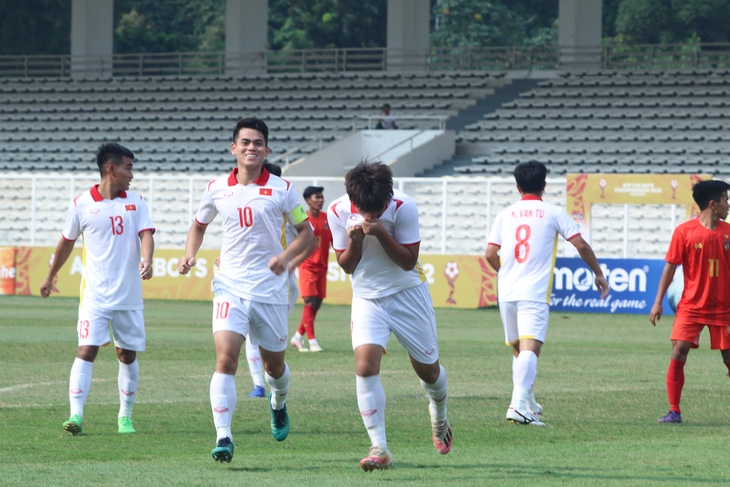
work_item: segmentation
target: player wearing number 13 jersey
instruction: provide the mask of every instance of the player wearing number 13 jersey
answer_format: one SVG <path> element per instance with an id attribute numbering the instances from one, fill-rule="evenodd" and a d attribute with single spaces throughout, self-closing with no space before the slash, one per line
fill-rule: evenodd
<path id="1" fill-rule="evenodd" d="M 546 183 L 547 168 L 536 160 L 517 165 L 514 174 L 521 200 L 501 211 L 496 217 L 490 233 L 486 255 L 487 262 L 498 272 L 498 302 L 505 332 L 506 343 L 513 348 L 513 395 L 506 419 L 520 424 L 543 425 L 541 421 L 542 407 L 535 402 L 533 386 L 537 371 L 537 362 L 541 346 L 546 337 L 549 313 L 549 303 L 557 246 L 557 236 L 561 236 L 575 246 L 581 257 L 595 274 L 595 284 L 603 299 L 608 294 L 608 285 L 591 248 L 580 235 L 578 227 L 563 208 L 543 201 L 542 196 Z"/>
<path id="2" fill-rule="evenodd" d="M 213 331 L 216 354 L 216 368 L 210 386 L 210 400 L 217 433 L 216 445 L 211 454 L 216 461 L 230 462 L 233 455 L 233 441 L 231 423 L 237 401 L 235 378 L 240 352 L 246 336 L 259 348 L 265 372 L 265 379 L 270 387 L 269 406 L 272 434 L 278 442 L 287 438 L 290 426 L 286 406 L 290 373 L 284 358 L 287 345 L 288 325 L 288 275 L 293 259 L 309 248 L 313 238 L 311 227 L 292 184 L 269 173 L 262 165 L 269 153 L 267 125 L 258 118 L 243 118 L 236 124 L 230 149 L 238 163 L 229 176 L 210 182 L 204 190 L 195 220 L 189 231 L 185 247 L 185 256 L 178 260 L 178 272 L 186 275 L 196 263 L 196 257 L 208 225 L 219 213 L 222 218 L 223 237 L 219 269 L 214 276 Z M 293 225 L 298 234 L 285 250 L 282 245 L 283 218 Z"/>
<path id="3" fill-rule="evenodd" d="M 699 217 L 677 226 L 673 233 L 655 301 L 650 313 L 650 321 L 654 326 L 663 313 L 662 301 L 675 273 L 677 265 L 683 265 L 684 288 L 678 305 L 671 335 L 673 349 L 666 379 L 667 392 L 670 406 L 670 412 L 658 420 L 662 423 L 682 423 L 680 401 L 684 382 L 684 366 L 690 349 L 699 347 L 699 336 L 705 326 L 709 328 L 711 349 L 720 351 L 726 366 L 730 372 L 730 336 L 728 329 L 730 320 L 730 225 L 724 221 L 728 214 L 728 192 L 730 185 L 724 181 L 712 180 L 698 182 L 693 187 L 693 198 L 701 211 Z"/>
<path id="4" fill-rule="evenodd" d="M 78 352 L 70 373 L 69 390 L 71 418 L 63 424 L 65 431 L 75 435 L 81 434 L 85 402 L 90 388 L 93 364 L 100 346 L 109 343 L 109 327 L 111 323 L 119 365 L 118 383 L 120 402 L 118 425 L 120 433 L 135 433 L 131 419 L 139 375 L 136 353 L 145 350 L 145 336 L 141 280 L 152 278 L 153 236 L 154 228 L 145 202 L 140 195 L 128 191 L 132 177 L 133 153 L 118 144 L 101 145 L 97 153 L 97 164 L 101 174 L 101 182 L 74 199 L 69 206 L 65 225 L 47 278 L 41 283 L 40 290 L 44 298 L 49 296 L 54 278 L 72 252 L 76 240 L 83 235 L 83 268 L 78 326 Z"/>

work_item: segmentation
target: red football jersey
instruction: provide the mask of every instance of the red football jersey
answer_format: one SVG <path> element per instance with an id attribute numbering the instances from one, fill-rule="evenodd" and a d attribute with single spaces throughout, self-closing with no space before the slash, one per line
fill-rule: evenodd
<path id="1" fill-rule="evenodd" d="M 720 221 L 714 232 L 702 226 L 697 218 L 679 225 L 674 231 L 665 260 L 669 263 L 683 266 L 684 284 L 683 292 L 677 307 L 677 316 L 691 323 L 730 326 L 730 252 L 730 224 Z"/>
<path id="2" fill-rule="evenodd" d="M 309 268 L 313 270 L 326 270 L 328 265 L 329 251 L 332 241 L 332 235 L 328 223 L 326 211 L 320 211 L 317 218 L 312 217 L 308 212 L 310 222 L 314 229 L 314 234 L 318 243 L 317 247 L 309 257 L 303 261 L 301 265 Z"/>

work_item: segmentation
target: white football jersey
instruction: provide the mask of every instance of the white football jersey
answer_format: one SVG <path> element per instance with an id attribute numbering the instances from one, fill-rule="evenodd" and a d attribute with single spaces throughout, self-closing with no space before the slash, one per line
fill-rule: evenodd
<path id="1" fill-rule="evenodd" d="M 140 195 L 129 191 L 122 191 L 118 197 L 113 200 L 106 199 L 99 193 L 97 185 L 75 198 L 70 204 L 62 234 L 66 240 L 75 241 L 79 236 L 83 237 L 83 250 L 82 254 L 83 270 L 80 291 L 80 306 L 92 308 L 118 310 L 134 310 L 143 308 L 142 286 L 139 268 L 141 255 L 139 234 L 146 230 L 155 231 L 146 203 Z"/>
<path id="2" fill-rule="evenodd" d="M 557 251 L 557 234 L 568 240 L 580 234 L 580 229 L 563 208 L 543 201 L 539 196 L 525 195 L 522 200 L 502 210 L 496 217 L 487 242 L 500 247 L 501 267 L 498 274 L 498 301 L 528 301 L 549 302 L 553 278 L 553 272 Z"/>
<path id="3" fill-rule="evenodd" d="M 220 282 L 230 293 L 245 299 L 272 304 L 288 304 L 288 277 L 286 272 L 277 276 L 268 267 L 269 260 L 283 251 L 283 236 L 282 216 L 293 226 L 306 220 L 307 216 L 291 183 L 271 174 L 263 168 L 261 175 L 254 183 L 244 186 L 237 182 L 237 166 L 228 177 L 209 182 L 201 197 L 201 203 L 196 215 L 196 222 L 207 226 L 220 212 L 223 222 L 223 235 L 220 266 L 214 277 L 214 286 Z"/>
<path id="4" fill-rule="evenodd" d="M 426 279 L 419 261 L 414 269 L 406 272 L 390 259 L 376 237 L 366 235 L 363 244 L 361 259 L 352 275 L 352 288 L 354 297 L 369 299 L 385 297 L 401 290 L 422 284 Z M 402 192 L 395 190 L 393 199 L 378 220 L 399 243 L 406 246 L 418 244 L 421 240 L 418 211 L 414 200 Z M 351 226 L 361 223 L 363 219 L 349 199 L 348 195 L 343 195 L 329 206 L 327 216 L 333 239 L 333 247 L 338 253 L 346 250 L 350 241 L 347 231 Z"/>

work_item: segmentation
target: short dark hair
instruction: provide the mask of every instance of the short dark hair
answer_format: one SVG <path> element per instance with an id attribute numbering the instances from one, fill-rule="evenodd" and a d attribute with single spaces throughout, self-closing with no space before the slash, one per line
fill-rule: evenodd
<path id="1" fill-rule="evenodd" d="M 534 160 L 521 163 L 517 165 L 513 173 L 518 186 L 523 193 L 532 194 L 537 194 L 544 190 L 546 181 L 547 169 L 544 164 Z"/>
<path id="2" fill-rule="evenodd" d="M 256 130 L 262 133 L 264 137 L 265 146 L 268 146 L 268 138 L 269 130 L 266 124 L 261 119 L 254 117 L 248 117 L 239 119 L 233 132 L 233 142 L 235 143 L 239 132 L 242 128 L 246 128 Z"/>
<path id="3" fill-rule="evenodd" d="M 382 210 L 393 198 L 393 174 L 391 168 L 385 164 L 363 160 L 348 172 L 345 177 L 345 184 L 347 193 L 352 204 L 361 211 L 368 212 L 374 212 Z"/>
<path id="4" fill-rule="evenodd" d="M 106 143 L 99 146 L 96 153 L 96 163 L 103 178 L 106 165 L 110 162 L 116 166 L 118 166 L 122 163 L 125 156 L 133 160 L 135 155 L 128 149 L 117 143 Z"/>
<path id="5" fill-rule="evenodd" d="M 719 202 L 723 194 L 727 194 L 727 192 L 730 188 L 730 184 L 720 180 L 707 180 L 696 183 L 692 188 L 692 196 L 701 211 L 705 209 L 709 206 L 710 201 Z"/>
<path id="6" fill-rule="evenodd" d="M 386 103 L 384 105 L 383 103 L 383 108 L 388 107 L 386 108 L 391 108 L 390 104 Z"/>
<path id="7" fill-rule="evenodd" d="M 305 200 L 309 198 L 313 195 L 318 193 L 322 193 L 324 189 L 324 187 L 311 186 L 307 186 L 303 192 L 303 196 Z"/>
<path id="8" fill-rule="evenodd" d="M 265 161 L 262 166 L 265 169 L 271 174 L 272 174 L 278 177 L 281 177 L 282 171 L 281 166 L 278 165 L 267 161 Z"/>

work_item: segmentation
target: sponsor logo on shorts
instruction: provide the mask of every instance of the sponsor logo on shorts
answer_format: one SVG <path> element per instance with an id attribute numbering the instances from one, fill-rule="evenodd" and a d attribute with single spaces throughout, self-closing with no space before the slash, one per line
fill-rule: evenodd
<path id="1" fill-rule="evenodd" d="M 373 409 L 369 410 L 361 411 L 361 415 L 366 418 L 368 418 L 377 413 L 377 409 Z"/>
<path id="2" fill-rule="evenodd" d="M 123 389 L 120 389 L 123 394 L 127 396 L 131 396 L 135 394 L 135 392 L 133 391 L 127 391 Z"/>
<path id="3" fill-rule="evenodd" d="M 214 412 L 222 414 L 223 413 L 225 413 L 229 411 L 229 408 L 225 407 L 215 407 L 213 410 Z"/>
<path id="4" fill-rule="evenodd" d="M 83 392 L 83 390 L 79 389 L 72 389 L 71 388 L 70 393 L 75 395 L 82 394 Z"/>
<path id="5" fill-rule="evenodd" d="M 282 343 L 286 342 L 287 338 L 287 335 L 286 335 L 279 337 L 279 341 Z"/>
<path id="6" fill-rule="evenodd" d="M 435 351 L 435 349 L 433 348 L 430 349 L 425 351 L 424 352 L 425 355 L 430 357 Z"/>

